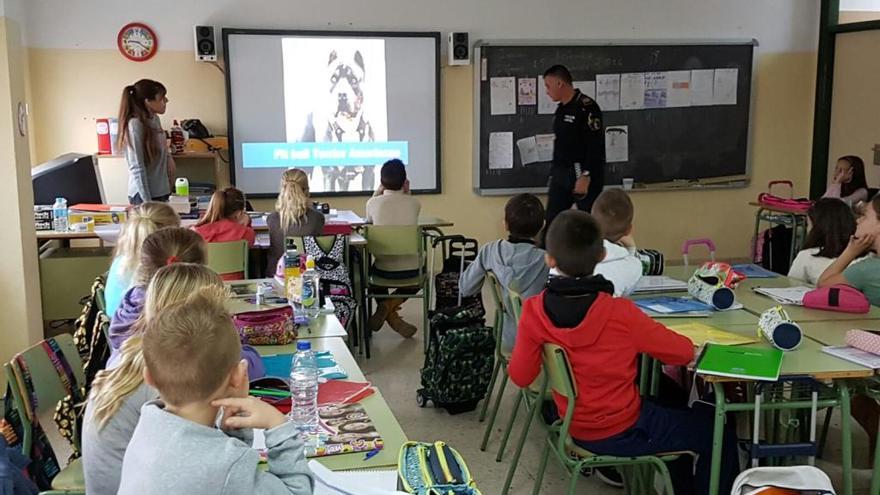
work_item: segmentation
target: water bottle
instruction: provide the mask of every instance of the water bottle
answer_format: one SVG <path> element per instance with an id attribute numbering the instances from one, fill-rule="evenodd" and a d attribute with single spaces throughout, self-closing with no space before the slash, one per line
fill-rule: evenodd
<path id="1" fill-rule="evenodd" d="M 320 312 L 319 294 L 320 286 L 320 280 L 319 275 L 315 267 L 315 262 L 313 256 L 308 256 L 306 262 L 306 269 L 302 275 L 302 294 L 301 303 L 305 315 L 310 319 L 316 318 Z"/>
<path id="2" fill-rule="evenodd" d="M 305 437 L 317 432 L 318 418 L 317 404 L 318 388 L 318 378 L 319 374 L 315 355 L 311 348 L 310 341 L 300 339 L 297 343 L 297 351 L 294 356 L 290 379 L 291 403 L 290 418 Z"/>
<path id="3" fill-rule="evenodd" d="M 67 200 L 62 197 L 57 197 L 53 207 L 53 227 L 56 232 L 68 232 L 68 209 Z"/>
<path id="4" fill-rule="evenodd" d="M 178 177 L 175 182 L 175 195 L 185 197 L 189 197 L 190 193 L 190 186 L 187 178 L 183 177 Z"/>

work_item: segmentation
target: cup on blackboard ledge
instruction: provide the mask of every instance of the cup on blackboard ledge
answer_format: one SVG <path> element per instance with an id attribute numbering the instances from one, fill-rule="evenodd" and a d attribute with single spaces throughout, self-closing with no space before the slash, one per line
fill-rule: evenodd
<path id="1" fill-rule="evenodd" d="M 634 183 L 634 179 L 632 178 L 623 178 L 622 181 L 623 189 L 626 190 L 632 190 L 633 188 Z"/>

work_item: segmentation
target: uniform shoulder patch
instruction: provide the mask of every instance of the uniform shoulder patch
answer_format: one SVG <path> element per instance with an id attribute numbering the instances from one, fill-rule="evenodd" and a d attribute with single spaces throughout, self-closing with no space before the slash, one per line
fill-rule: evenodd
<path id="1" fill-rule="evenodd" d="M 590 106 L 596 104 L 594 100 L 590 97 L 588 95 L 582 94 L 580 96 L 580 104 L 585 107 Z"/>

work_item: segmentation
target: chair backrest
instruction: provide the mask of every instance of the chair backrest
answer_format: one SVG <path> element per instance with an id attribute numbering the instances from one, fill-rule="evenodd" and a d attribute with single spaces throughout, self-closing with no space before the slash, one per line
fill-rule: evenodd
<path id="1" fill-rule="evenodd" d="M 72 385 L 79 387 L 85 383 L 82 362 L 71 335 L 63 334 L 56 337 L 42 341 L 19 353 L 4 367 L 13 392 L 13 403 L 20 414 L 26 430 L 24 452 L 30 452 L 30 427 L 33 418 L 43 419 L 40 423 L 46 428 L 47 416 L 50 425 L 52 415 L 58 402 L 68 395 L 68 391 L 58 371 L 47 353 L 44 344 L 54 340 L 71 369 L 77 383 Z M 28 396 L 29 389 L 36 400 L 32 402 Z M 23 368 L 19 361 L 23 362 Z"/>
<path id="2" fill-rule="evenodd" d="M 248 279 L 248 246 L 246 241 L 242 240 L 236 241 L 208 243 L 207 248 L 208 259 L 207 266 L 217 273 L 221 275 L 231 274 L 240 272 L 244 273 L 244 278 Z"/>
<path id="3" fill-rule="evenodd" d="M 557 449 L 562 453 L 565 449 L 565 445 L 568 439 L 570 426 L 574 411 L 577 395 L 577 388 L 573 372 L 565 350 L 560 346 L 553 344 L 544 344 L 543 349 L 543 371 L 546 377 L 546 385 L 548 389 L 565 398 L 567 402 L 566 412 L 559 430 Z"/>
<path id="4" fill-rule="evenodd" d="M 519 322 L 522 310 L 523 300 L 522 296 L 517 292 L 509 288 L 508 289 L 508 296 L 511 303 L 512 316 L 514 317 L 515 321 Z"/>
<path id="5" fill-rule="evenodd" d="M 364 235 L 367 240 L 367 248 L 371 254 L 381 256 L 390 256 L 423 255 L 423 243 L 418 225 L 397 226 L 381 225 L 383 226 L 370 225 L 365 226 Z"/>
<path id="6" fill-rule="evenodd" d="M 332 248 L 336 237 L 335 235 L 323 235 L 319 236 L 313 236 L 316 242 L 323 250 L 327 251 Z M 305 249 L 303 237 L 293 236 L 286 238 L 285 245 L 286 247 L 288 242 L 292 241 L 296 247 L 298 253 L 304 253 Z"/>
<path id="7" fill-rule="evenodd" d="M 504 302 L 503 289 L 497 277 L 492 270 L 486 271 L 486 279 L 489 283 L 489 288 L 495 307 L 495 325 L 494 330 L 496 341 L 496 350 L 500 350 L 502 333 L 504 322 L 504 318 L 508 311 Z"/>

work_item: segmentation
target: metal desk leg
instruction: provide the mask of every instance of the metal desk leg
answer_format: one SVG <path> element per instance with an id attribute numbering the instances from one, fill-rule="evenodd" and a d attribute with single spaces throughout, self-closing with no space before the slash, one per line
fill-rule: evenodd
<path id="1" fill-rule="evenodd" d="M 852 481 L 852 442 L 850 393 L 849 386 L 845 380 L 839 380 L 837 383 L 839 394 L 841 413 L 842 447 L 843 495 L 852 495 L 853 490 Z"/>
<path id="2" fill-rule="evenodd" d="M 713 433 L 713 441 L 710 476 L 709 495 L 718 495 L 719 493 L 721 462 L 721 458 L 723 450 L 723 435 L 726 417 L 726 402 L 724 392 L 723 383 L 713 383 L 716 400 L 715 409 L 715 419 Z"/>

